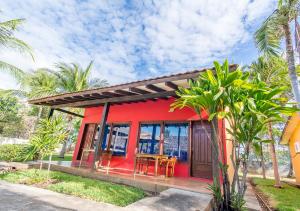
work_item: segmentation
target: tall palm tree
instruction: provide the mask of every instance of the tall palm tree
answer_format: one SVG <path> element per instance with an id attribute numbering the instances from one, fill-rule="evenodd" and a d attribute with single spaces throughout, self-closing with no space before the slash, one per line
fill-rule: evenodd
<path id="1" fill-rule="evenodd" d="M 13 19 L 6 21 L 0 22 L 0 46 L 3 47 L 13 49 L 18 51 L 21 53 L 27 53 L 34 59 L 31 47 L 28 45 L 23 41 L 15 37 L 14 34 L 22 24 L 25 20 L 23 19 Z M 0 61 L 0 69 L 9 71 L 10 73 L 14 73 L 15 77 L 20 77 L 19 73 L 21 70 L 15 66 L 4 61 Z"/>
<path id="2" fill-rule="evenodd" d="M 57 90 L 59 93 L 70 92 L 74 92 L 83 90 L 91 88 L 102 87 L 109 85 L 107 81 L 99 78 L 90 78 L 93 61 L 91 61 L 86 68 L 82 68 L 79 64 L 71 63 L 73 64 L 59 63 L 56 65 L 57 71 L 51 70 L 47 71 L 52 74 L 56 78 Z M 69 140 L 66 140 L 63 144 L 62 148 L 60 152 L 59 157 L 63 158 L 66 151 L 67 145 Z M 68 130 L 70 134 L 72 132 L 73 124 L 73 118 L 70 114 L 68 117 Z"/>
<path id="3" fill-rule="evenodd" d="M 255 73 L 259 74 L 261 80 L 274 87 L 283 87 L 290 84 L 290 81 L 288 77 L 288 68 L 286 62 L 281 57 L 271 56 L 267 59 L 268 58 L 260 56 L 258 60 L 252 63 L 250 69 Z M 270 154 L 272 159 L 274 174 L 275 182 L 275 186 L 280 187 L 280 179 L 278 167 L 278 163 L 276 153 L 274 142 L 273 130 L 271 121 L 267 126 L 268 136 L 269 134 L 269 139 L 273 141 L 269 145 Z M 291 97 L 288 91 L 283 92 L 281 97 L 285 97 L 287 100 Z"/>
<path id="4" fill-rule="evenodd" d="M 286 54 L 288 65 L 288 71 L 291 82 L 293 94 L 295 99 L 298 104 L 298 107 L 300 107 L 300 94 L 299 83 L 296 72 L 294 54 L 292 39 L 291 34 L 290 22 L 298 17 L 300 0 L 278 0 L 278 7 L 264 22 L 259 29 L 255 32 L 255 39 L 258 49 L 263 52 L 268 56 L 277 55 L 279 54 L 280 44 L 281 39 L 284 38 L 285 40 Z"/>

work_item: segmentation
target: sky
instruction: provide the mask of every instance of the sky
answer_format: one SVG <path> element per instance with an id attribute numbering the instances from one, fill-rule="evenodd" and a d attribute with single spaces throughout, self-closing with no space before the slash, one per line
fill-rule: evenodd
<path id="1" fill-rule="evenodd" d="M 255 31 L 266 17 L 276 8 L 276 0 L 199 0 L 129 1 L 107 0 L 109 1 L 87 0 L 0 0 L 0 21 L 16 18 L 23 18 L 27 20 L 16 33 L 15 36 L 29 44 L 34 50 L 34 62 L 29 55 L 19 53 L 11 49 L 0 47 L 0 60 L 8 62 L 26 71 L 42 67 L 53 68 L 57 62 L 77 63 L 84 67 L 92 60 L 94 61 L 92 76 L 105 79 L 111 84 L 116 84 L 193 70 L 205 67 L 211 67 L 213 61 L 223 61 L 227 58 L 229 62 L 243 65 L 248 64 L 257 58 L 258 52 L 254 45 L 253 35 Z M 18 88 L 17 84 L 11 76 L 0 71 L 0 88 L 5 89 Z"/>

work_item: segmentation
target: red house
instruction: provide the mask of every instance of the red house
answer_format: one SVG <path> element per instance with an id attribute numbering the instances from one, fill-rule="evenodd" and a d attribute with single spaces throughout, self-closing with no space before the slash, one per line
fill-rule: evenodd
<path id="1" fill-rule="evenodd" d="M 142 167 L 138 170 L 149 175 L 164 174 L 160 171 L 163 159 L 177 158 L 174 170 L 174 177 L 191 177 L 212 179 L 212 152 L 210 139 L 204 131 L 204 126 L 210 133 L 210 126 L 208 120 L 200 124 L 199 117 L 193 110 L 187 108 L 170 112 L 170 106 L 176 97 L 175 91 L 180 87 L 188 87 L 188 80 L 197 78 L 200 72 L 206 69 L 139 81 L 118 85 L 47 97 L 30 101 L 31 104 L 50 106 L 52 113 L 56 110 L 80 116 L 61 108 L 69 107 L 84 108 L 84 113 L 73 158 L 72 165 L 77 166 L 82 165 L 99 168 L 99 159 L 102 166 L 107 166 L 110 160 L 109 171 L 121 172 L 127 174 L 133 174 L 136 166 Z M 221 137 L 226 149 L 224 121 L 220 121 L 219 128 L 222 133 Z M 203 112 L 202 118 L 207 120 L 207 115 Z M 104 154 L 111 156 L 104 159 Z M 147 161 L 145 164 L 140 161 Z M 136 158 L 144 158 L 139 160 Z"/>

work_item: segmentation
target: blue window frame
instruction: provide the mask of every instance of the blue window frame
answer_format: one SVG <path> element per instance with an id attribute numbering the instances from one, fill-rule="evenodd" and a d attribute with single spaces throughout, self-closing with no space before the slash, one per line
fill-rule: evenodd
<path id="1" fill-rule="evenodd" d="M 188 159 L 188 124 L 186 123 L 168 123 L 164 125 L 164 137 L 163 150 L 165 155 L 174 156 L 176 156 L 178 160 L 183 161 L 187 161 Z"/>
<path id="2" fill-rule="evenodd" d="M 106 125 L 105 130 L 104 138 L 102 144 L 102 150 L 104 151 L 108 151 L 112 152 L 112 155 L 123 156 L 127 155 L 126 154 L 128 141 L 129 133 L 130 128 L 128 124 L 124 124 L 116 125 L 112 124 L 114 125 Z"/>
<path id="3" fill-rule="evenodd" d="M 107 147 L 109 139 L 111 127 L 110 125 L 106 125 L 105 127 L 104 138 L 102 144 L 102 149 L 103 151 L 107 151 Z"/>
<path id="4" fill-rule="evenodd" d="M 139 143 L 139 153 L 152 154 L 159 154 L 159 146 L 161 129 L 161 125 L 159 124 L 141 124 L 140 128 Z"/>

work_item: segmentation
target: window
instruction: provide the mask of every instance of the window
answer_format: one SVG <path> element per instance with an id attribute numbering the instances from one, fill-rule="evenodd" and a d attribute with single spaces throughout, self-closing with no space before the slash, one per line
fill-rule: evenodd
<path id="1" fill-rule="evenodd" d="M 113 125 L 112 135 L 111 138 L 110 151 L 114 152 L 113 153 L 113 155 L 121 155 L 125 156 L 126 154 L 126 149 L 128 141 L 129 127 L 128 125 Z"/>
<path id="2" fill-rule="evenodd" d="M 164 129 L 164 139 L 163 150 L 165 155 L 174 156 L 176 156 L 178 160 L 183 161 L 187 161 L 188 155 L 188 124 L 186 123 L 175 123 L 171 124 L 165 124 Z"/>
<path id="3" fill-rule="evenodd" d="M 116 125 L 112 124 L 113 125 L 106 125 L 105 129 L 104 138 L 102 144 L 102 150 L 104 151 L 108 151 L 112 152 L 113 155 L 125 156 L 126 154 L 126 150 L 128 142 L 129 130 L 129 125 L 124 124 L 120 125 Z"/>
<path id="4" fill-rule="evenodd" d="M 159 148 L 160 136 L 161 128 L 160 124 L 141 124 L 140 128 L 139 145 L 139 153 L 152 154 L 159 154 Z"/>

